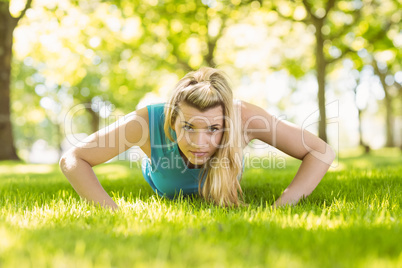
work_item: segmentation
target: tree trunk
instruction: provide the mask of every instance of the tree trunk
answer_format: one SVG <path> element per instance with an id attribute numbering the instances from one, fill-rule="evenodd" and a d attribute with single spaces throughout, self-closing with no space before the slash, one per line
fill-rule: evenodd
<path id="1" fill-rule="evenodd" d="M 394 140 L 393 125 L 394 127 L 393 120 L 392 99 L 393 98 L 389 95 L 388 88 L 388 87 L 385 81 L 385 74 L 381 72 L 376 61 L 374 59 L 373 64 L 373 66 L 376 74 L 377 74 L 380 79 L 384 91 L 385 97 L 384 97 L 386 108 L 386 142 L 385 146 L 388 147 L 394 147 L 395 145 Z"/>
<path id="2" fill-rule="evenodd" d="M 385 87 L 384 89 L 385 95 L 386 115 L 386 147 L 393 147 L 395 144 L 394 145 L 393 121 L 392 102 L 391 96 L 389 94 L 387 89 Z"/>
<path id="3" fill-rule="evenodd" d="M 318 88 L 318 98 L 320 119 L 319 122 L 319 137 L 327 143 L 326 122 L 326 118 L 325 95 L 326 63 L 324 55 L 324 43 L 322 31 L 321 32 L 324 21 L 323 19 L 316 19 L 312 21 L 314 21 L 314 25 L 316 29 L 315 35 L 316 39 L 316 65 Z"/>
<path id="4" fill-rule="evenodd" d="M 353 90 L 354 96 L 354 103 L 355 101 L 356 108 L 358 111 L 358 123 L 359 141 L 359 145 L 363 147 L 365 151 L 365 154 L 368 154 L 370 151 L 371 150 L 369 145 L 364 142 L 363 137 L 362 122 L 362 118 L 363 110 L 358 107 L 357 102 L 357 87 L 360 83 L 360 79 L 359 77 L 356 81 L 356 86 Z"/>
<path id="5" fill-rule="evenodd" d="M 399 87 L 400 103 L 402 106 L 402 87 Z M 400 136 L 402 139 L 402 123 L 401 121 L 400 128 Z M 400 149 L 402 153 L 402 140 L 400 140 Z M 400 115 L 401 120 L 402 122 L 402 115 Z M 399 82 L 394 82 L 397 83 Z"/>
<path id="6" fill-rule="evenodd" d="M 63 152 L 62 145 L 63 137 L 63 129 L 60 123 L 55 123 L 55 127 L 57 135 L 57 143 L 58 147 L 57 147 L 59 159 L 62 156 Z"/>
<path id="7" fill-rule="evenodd" d="M 207 43 L 208 47 L 208 54 L 204 56 L 204 60 L 207 62 L 208 66 L 216 68 L 216 63 L 214 59 L 214 53 L 217 45 L 217 41 L 221 38 L 223 31 L 224 27 L 225 29 L 225 24 L 228 18 L 227 15 L 222 15 L 221 17 L 222 23 L 216 36 L 209 36 L 211 35 L 207 34 L 208 39 Z M 208 20 L 210 19 L 208 16 Z M 209 23 L 208 26 L 209 28 Z"/>
<path id="8" fill-rule="evenodd" d="M 98 131 L 100 126 L 99 122 L 100 120 L 99 114 L 96 112 L 91 109 L 93 108 L 89 108 L 87 109 L 92 119 L 91 124 L 92 133 L 94 133 Z"/>
<path id="9" fill-rule="evenodd" d="M 359 144 L 360 146 L 364 146 L 363 138 L 362 127 L 362 112 L 359 108 L 358 110 L 358 122 L 359 138 Z"/>
<path id="10" fill-rule="evenodd" d="M 12 54 L 13 32 L 18 22 L 18 20 L 12 17 L 9 12 L 9 1 L 0 1 L 0 37 L 1 35 L 0 44 L 0 149 L 0 160 L 20 160 L 16 153 L 13 137 L 10 113 L 10 86 L 11 66 Z"/>
<path id="11" fill-rule="evenodd" d="M 209 37 L 208 42 L 208 53 L 205 57 L 205 61 L 207 62 L 208 66 L 213 67 L 217 67 L 214 65 L 216 65 L 214 61 L 214 52 L 216 45 L 217 39 L 210 40 L 213 38 Z"/>
<path id="12" fill-rule="evenodd" d="M 359 133 L 359 145 L 363 147 L 364 149 L 365 154 L 368 154 L 370 151 L 371 150 L 369 145 L 365 143 L 363 139 L 362 124 L 362 110 L 358 108 L 358 121 L 359 127 L 358 125 Z"/>

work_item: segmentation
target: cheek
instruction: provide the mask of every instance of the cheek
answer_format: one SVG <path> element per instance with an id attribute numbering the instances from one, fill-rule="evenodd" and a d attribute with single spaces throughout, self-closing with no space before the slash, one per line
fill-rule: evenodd
<path id="1" fill-rule="evenodd" d="M 177 126 L 175 126 L 175 128 L 176 138 L 178 139 L 178 143 L 182 142 L 184 139 L 184 135 L 185 135 L 184 131 L 181 127 Z"/>
<path id="2" fill-rule="evenodd" d="M 211 142 L 214 147 L 218 147 L 221 143 L 221 141 L 223 137 L 223 133 L 221 132 L 217 134 L 212 136 L 211 138 Z"/>
<path id="3" fill-rule="evenodd" d="M 178 141 L 179 146 L 183 147 L 187 145 L 188 143 L 185 137 L 183 137 L 179 140 Z"/>
<path id="4" fill-rule="evenodd" d="M 183 148 L 188 146 L 191 142 L 191 135 L 190 135 L 183 130 L 181 129 L 179 129 L 176 133 L 177 138 L 177 142 L 180 147 Z"/>

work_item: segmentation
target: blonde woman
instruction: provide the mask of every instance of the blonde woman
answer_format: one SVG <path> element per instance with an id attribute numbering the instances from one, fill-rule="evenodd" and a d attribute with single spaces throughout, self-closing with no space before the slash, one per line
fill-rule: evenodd
<path id="1" fill-rule="evenodd" d="M 222 206 L 237 206 L 242 204 L 242 191 L 240 183 L 244 169 L 243 150 L 251 140 L 257 139 L 273 146 L 287 154 L 302 161 L 300 168 L 290 184 L 273 205 L 296 204 L 301 198 L 309 195 L 317 186 L 335 158 L 334 152 L 327 143 L 311 133 L 285 121 L 279 120 L 261 108 L 247 102 L 234 99 L 227 75 L 222 70 L 206 67 L 186 74 L 177 84 L 169 101 L 165 103 L 152 104 L 128 114 L 125 118 L 91 135 L 83 142 L 65 153 L 60 161 L 61 169 L 77 193 L 86 200 L 105 207 L 116 209 L 117 205 L 102 187 L 93 171 L 92 167 L 105 162 L 133 146 L 139 146 L 146 155 L 142 162 L 142 172 L 145 179 L 157 194 L 171 198 L 180 193 L 185 194 L 198 193 L 206 200 Z"/>

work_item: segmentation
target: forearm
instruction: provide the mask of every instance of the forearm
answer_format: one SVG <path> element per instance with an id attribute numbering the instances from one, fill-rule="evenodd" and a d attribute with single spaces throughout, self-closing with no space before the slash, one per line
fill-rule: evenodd
<path id="1" fill-rule="evenodd" d="M 330 156 L 327 160 L 323 161 L 317 158 L 310 153 L 308 153 L 303 159 L 298 171 L 289 186 L 285 190 L 281 196 L 276 200 L 275 205 L 278 206 L 289 204 L 295 205 L 301 198 L 310 195 L 317 186 L 329 168 L 333 160 Z"/>
<path id="2" fill-rule="evenodd" d="M 108 195 L 99 182 L 91 166 L 85 161 L 81 159 L 75 157 L 71 155 L 63 157 L 60 162 L 60 166 L 62 171 L 69 181 L 72 186 L 78 194 L 88 202 L 93 202 L 102 206 L 114 209 L 118 208 L 117 204 L 113 201 L 111 197 Z"/>

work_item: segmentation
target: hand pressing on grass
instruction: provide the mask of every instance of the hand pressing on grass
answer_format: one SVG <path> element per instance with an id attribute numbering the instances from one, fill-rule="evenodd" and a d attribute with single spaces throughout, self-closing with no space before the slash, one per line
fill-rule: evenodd
<path id="1" fill-rule="evenodd" d="M 121 119 L 91 135 L 83 141 L 65 153 L 60 160 L 59 164 L 62 171 L 72 186 L 78 194 L 88 202 L 97 205 L 114 210 L 118 209 L 117 205 L 103 188 L 100 183 L 95 174 L 92 167 L 105 162 L 134 146 L 141 145 L 139 142 L 143 141 L 143 136 L 148 137 L 148 128 L 143 126 L 143 122 L 148 119 L 147 108 L 142 108 L 127 115 Z"/>
<path id="2" fill-rule="evenodd" d="M 335 158 L 335 152 L 326 142 L 304 129 L 296 125 L 281 119 L 275 117 L 259 107 L 254 105 L 250 105 L 244 118 L 252 118 L 253 115 L 259 115 L 258 120 L 247 119 L 251 122 L 248 125 L 250 129 L 259 131 L 249 131 L 249 140 L 258 139 L 297 159 L 303 160 L 294 178 L 290 184 L 283 192 L 281 196 L 275 201 L 274 206 L 293 205 L 297 204 L 300 199 L 306 197 L 312 193 L 330 167 Z"/>
<path id="3" fill-rule="evenodd" d="M 109 208 L 113 210 L 118 209 L 118 206 L 106 192 L 101 185 L 98 180 L 90 164 L 75 154 L 74 151 L 70 151 L 63 156 L 60 161 L 60 166 L 62 171 L 69 181 L 72 186 L 78 194 L 88 202 L 94 205 L 99 205 L 105 208 Z"/>
<path id="4" fill-rule="evenodd" d="M 323 142 L 319 138 L 314 136 L 313 141 L 314 139 L 318 140 L 316 147 L 309 152 L 302 158 L 302 162 L 297 173 L 292 181 L 275 203 L 276 207 L 287 204 L 293 205 L 297 203 L 300 199 L 305 198 L 310 195 L 317 186 L 331 165 L 335 157 L 335 153 L 329 145 Z M 309 144 L 312 144 L 311 140 Z"/>

